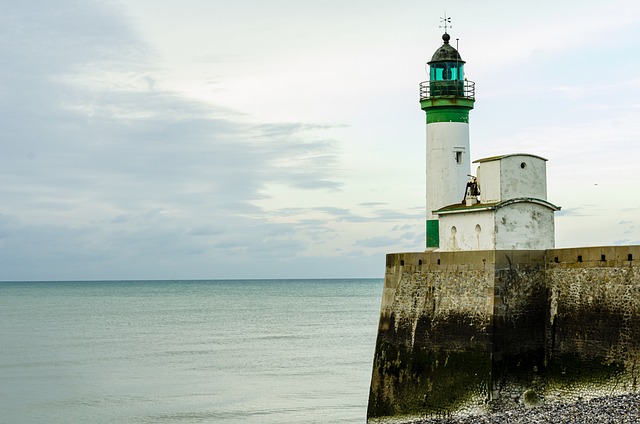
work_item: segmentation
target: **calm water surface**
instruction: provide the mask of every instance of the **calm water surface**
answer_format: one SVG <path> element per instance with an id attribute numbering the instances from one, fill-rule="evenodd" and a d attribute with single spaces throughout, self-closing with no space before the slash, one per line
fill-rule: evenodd
<path id="1" fill-rule="evenodd" d="M 0 422 L 21 423 L 364 423 L 383 279 L 344 280 L 129 281 L 107 282 L 42 282 L 0 283 Z"/>

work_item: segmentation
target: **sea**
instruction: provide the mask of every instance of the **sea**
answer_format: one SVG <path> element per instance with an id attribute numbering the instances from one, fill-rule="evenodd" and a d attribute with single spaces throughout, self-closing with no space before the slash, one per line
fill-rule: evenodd
<path id="1" fill-rule="evenodd" d="M 0 282 L 0 423 L 279 423 L 365 423 L 383 279 L 348 279 L 302 280 L 115 281 Z"/>

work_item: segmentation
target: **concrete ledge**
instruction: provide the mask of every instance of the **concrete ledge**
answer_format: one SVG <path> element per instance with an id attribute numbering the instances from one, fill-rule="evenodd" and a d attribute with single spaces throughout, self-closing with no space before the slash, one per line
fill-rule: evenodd
<path id="1" fill-rule="evenodd" d="M 555 267 L 581 268 L 592 267 L 615 267 L 623 266 L 640 267 L 640 245 L 632 246 L 613 246 L 579 247 L 547 250 L 545 253 L 545 259 L 548 266 Z"/>

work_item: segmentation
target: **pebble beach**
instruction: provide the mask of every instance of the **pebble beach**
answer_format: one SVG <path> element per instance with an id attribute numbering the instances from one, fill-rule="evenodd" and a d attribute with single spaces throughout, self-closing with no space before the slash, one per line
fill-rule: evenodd
<path id="1" fill-rule="evenodd" d="M 579 401 L 569 404 L 556 404 L 530 408 L 525 408 L 504 412 L 455 418 L 450 418 L 415 420 L 407 424 L 480 424 L 484 423 L 497 424 L 506 424 L 551 423 L 555 424 L 584 423 L 613 424 L 632 424 L 640 423 L 640 394 L 629 394 L 623 395 L 597 398 L 583 401 Z"/>

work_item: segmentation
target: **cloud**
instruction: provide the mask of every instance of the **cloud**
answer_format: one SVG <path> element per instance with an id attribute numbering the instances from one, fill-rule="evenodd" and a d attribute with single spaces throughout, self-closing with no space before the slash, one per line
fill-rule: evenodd
<path id="1" fill-rule="evenodd" d="M 621 240 L 616 240 L 611 244 L 618 246 L 623 246 L 621 245 L 629 246 L 636 245 L 640 245 L 640 239 L 619 239 Z"/>
<path id="2" fill-rule="evenodd" d="M 0 17 L 0 183 L 0 278 L 182 278 L 348 275 L 359 265 L 382 259 L 388 247 L 399 250 L 424 249 L 424 116 L 415 103 L 415 82 L 424 77 L 422 64 L 438 46 L 439 30 L 432 28 L 433 46 L 405 29 L 393 30 L 396 21 L 419 23 L 419 15 L 390 4 L 367 15 L 343 14 L 335 27 L 336 2 L 320 7 L 321 19 L 304 7 L 292 12 L 271 4 L 248 17 L 244 9 L 210 2 L 203 8 L 183 7 L 147 2 L 78 1 L 70 0 L 23 2 L 0 0 L 4 9 Z M 548 157 L 549 200 L 565 207 L 557 215 L 558 239 L 570 245 L 587 238 L 603 243 L 617 239 L 637 239 L 637 226 L 617 226 L 618 221 L 636 221 L 631 191 L 619 181 L 635 181 L 638 123 L 638 78 L 624 71 L 614 80 L 597 66 L 605 49 L 612 69 L 633 69 L 638 30 L 630 13 L 619 26 L 616 41 L 598 36 L 592 24 L 597 21 L 600 29 L 610 28 L 613 22 L 594 19 L 605 5 L 592 2 L 567 24 L 560 17 L 551 24 L 565 29 L 540 36 L 539 25 L 516 4 L 500 13 L 519 29 L 509 41 L 499 32 L 468 22 L 474 36 L 461 35 L 470 78 L 477 81 L 479 97 L 470 128 L 474 158 L 522 150 Z M 508 42 L 509 54 L 486 52 L 498 39 Z M 394 56 L 393 66 L 371 66 L 378 58 Z M 638 9 L 635 3 L 619 1 L 617 7 Z M 545 15 L 547 7 L 533 8 L 534 17 Z M 391 31 L 373 31 L 382 24 Z M 171 21 L 179 8 L 180 21 Z"/>
<path id="3" fill-rule="evenodd" d="M 413 224 L 405 224 L 403 225 L 395 225 L 392 229 L 392 231 L 405 231 L 411 229 L 412 229 L 416 226 Z"/>
<path id="4" fill-rule="evenodd" d="M 374 248 L 387 247 L 391 246 L 398 245 L 400 240 L 404 238 L 404 237 L 397 239 L 392 238 L 387 236 L 380 236 L 359 240 L 355 244 L 357 246 L 369 248 Z"/>
<path id="5" fill-rule="evenodd" d="M 375 219 L 380 220 L 418 220 L 423 218 L 424 212 L 420 211 L 421 212 L 410 213 L 386 209 L 384 210 L 375 210 Z"/>
<path id="6" fill-rule="evenodd" d="M 564 208 L 559 211 L 555 212 L 555 217 L 564 217 L 589 216 L 593 216 L 593 213 L 589 213 L 590 208 L 587 206 L 574 207 L 570 208 Z"/>
<path id="7" fill-rule="evenodd" d="M 336 177 L 339 159 L 336 140 L 321 137 L 328 124 L 250 122 L 242 114 L 188 98 L 176 92 L 163 90 L 158 82 L 163 70 L 154 65 L 154 51 L 138 38 L 121 11 L 110 3 L 65 1 L 51 2 L 6 2 L 0 22 L 0 55 L 3 65 L 0 75 L 0 125 L 3 135 L 0 151 L 0 195 L 3 199 L 0 253 L 4 278 L 51 278 L 65 275 L 65 263 L 70 275 L 94 277 L 115 267 L 135 275 L 189 266 L 209 270 L 216 266 L 193 263 L 191 256 L 209 256 L 214 263 L 228 259 L 238 249 L 262 255 L 294 255 L 304 249 L 304 241 L 291 239 L 292 227 L 267 225 L 255 201 L 264 198 L 266 185 L 273 182 L 307 190 L 339 190 L 342 184 Z"/>

